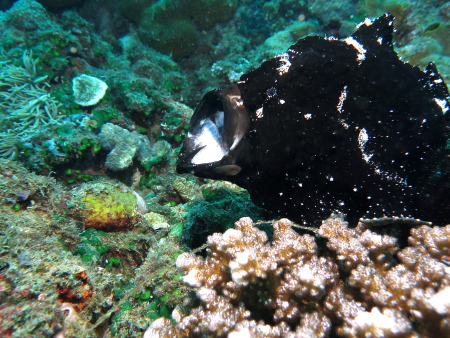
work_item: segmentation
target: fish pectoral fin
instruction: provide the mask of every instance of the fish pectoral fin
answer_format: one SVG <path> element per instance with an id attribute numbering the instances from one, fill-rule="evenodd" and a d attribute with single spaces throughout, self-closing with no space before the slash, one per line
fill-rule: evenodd
<path id="1" fill-rule="evenodd" d="M 242 169 L 240 166 L 236 165 L 225 165 L 217 167 L 216 167 L 212 170 L 216 173 L 220 175 L 231 176 L 237 175 Z"/>

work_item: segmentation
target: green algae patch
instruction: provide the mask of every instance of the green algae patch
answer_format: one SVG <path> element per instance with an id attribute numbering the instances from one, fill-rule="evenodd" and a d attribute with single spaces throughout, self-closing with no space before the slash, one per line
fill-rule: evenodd
<path id="1" fill-rule="evenodd" d="M 74 254 L 80 256 L 82 261 L 87 263 L 96 262 L 100 261 L 100 255 L 109 252 L 111 248 L 100 239 L 96 236 L 105 236 L 106 233 L 92 229 L 88 229 L 80 234 L 81 241 L 80 242 L 75 249 Z"/>
<path id="2" fill-rule="evenodd" d="M 238 192 L 228 188 L 216 189 L 218 190 L 206 189 L 201 190 L 205 201 L 195 200 L 189 203 L 187 207 L 188 213 L 186 222 L 182 225 L 177 224 L 172 228 L 171 235 L 179 236 L 181 231 L 181 239 L 184 244 L 191 248 L 196 248 L 202 246 L 206 241 L 208 236 L 216 232 L 223 232 L 232 227 L 237 218 L 249 215 L 254 219 L 266 219 L 272 215 L 263 209 L 253 204 L 247 192 Z"/>
<path id="3" fill-rule="evenodd" d="M 73 194 L 74 198 L 82 202 L 82 207 L 80 212 L 85 224 L 86 228 L 93 228 L 98 230 L 111 231 L 123 231 L 130 230 L 135 222 L 140 218 L 137 212 L 137 198 L 133 191 L 124 185 L 98 182 L 89 182 L 81 185 Z"/>
<path id="4" fill-rule="evenodd" d="M 170 55 L 176 60 L 189 55 L 197 48 L 200 40 L 200 35 L 195 26 L 190 20 L 176 20 L 164 23 L 146 22 L 142 25 L 140 37 L 148 45 L 165 54 Z"/>

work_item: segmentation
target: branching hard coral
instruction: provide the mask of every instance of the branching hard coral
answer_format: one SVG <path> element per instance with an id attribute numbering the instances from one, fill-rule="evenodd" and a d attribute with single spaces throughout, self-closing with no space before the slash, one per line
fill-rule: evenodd
<path id="1" fill-rule="evenodd" d="M 289 220 L 283 219 L 274 223 L 274 240 L 269 244 L 266 233 L 257 229 L 250 218 L 240 218 L 235 228 L 208 237 L 207 259 L 185 252 L 177 258 L 177 267 L 185 273 L 184 282 L 197 290 L 200 306 L 194 309 L 187 315 L 177 307 L 172 316 L 176 323 L 172 325 L 170 320 L 160 318 L 149 327 L 144 337 L 236 337 L 240 336 L 265 337 L 428 337 L 447 336 L 450 331 L 450 269 L 444 262 L 450 251 L 450 225 L 439 228 L 424 225 L 412 228 L 408 246 L 400 250 L 396 239 L 390 236 L 378 234 L 362 222 L 352 229 L 339 217 L 327 219 L 317 231 L 316 237 L 306 234 L 301 235 L 294 231 Z"/>
<path id="2" fill-rule="evenodd" d="M 39 76 L 37 70 L 38 59 L 33 59 L 31 52 L 25 51 L 22 58 L 23 67 L 14 66 L 11 60 L 7 60 L 3 54 L 0 55 L 0 115 L 1 119 L 0 126 L 0 157 L 12 158 L 15 154 L 15 144 L 25 141 L 35 134 L 38 130 L 46 126 L 58 123 L 60 118 L 58 110 L 58 102 L 53 99 L 45 88 L 50 86 L 45 81 L 48 76 Z"/>

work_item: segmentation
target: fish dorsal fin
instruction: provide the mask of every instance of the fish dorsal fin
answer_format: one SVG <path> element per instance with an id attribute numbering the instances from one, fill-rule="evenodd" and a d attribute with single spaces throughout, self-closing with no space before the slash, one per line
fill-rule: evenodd
<path id="1" fill-rule="evenodd" d="M 378 18 L 373 21 L 367 18 L 366 20 L 359 25 L 357 30 L 352 36 L 355 40 L 359 41 L 362 45 L 371 45 L 376 44 L 392 48 L 392 43 L 394 28 L 394 16 L 386 12 L 384 15 Z"/>

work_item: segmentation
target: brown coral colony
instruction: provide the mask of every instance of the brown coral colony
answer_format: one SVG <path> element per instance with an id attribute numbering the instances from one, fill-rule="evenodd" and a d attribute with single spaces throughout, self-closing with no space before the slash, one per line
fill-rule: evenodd
<path id="1" fill-rule="evenodd" d="M 323 222 L 316 237 L 308 234 L 301 235 L 294 231 L 289 220 L 282 219 L 274 223 L 274 240 L 270 244 L 266 233 L 256 228 L 250 218 L 240 218 L 235 228 L 208 237 L 207 259 L 190 253 L 181 254 L 177 260 L 177 267 L 185 273 L 184 282 L 197 290 L 200 306 L 192 310 L 189 315 L 184 315 L 180 308 L 175 309 L 173 316 L 177 325 L 172 326 L 170 320 L 163 318 L 156 320 L 149 328 L 144 337 L 201 337 L 206 336 L 225 337 L 327 337 L 336 335 L 346 337 L 447 337 L 450 327 L 447 319 L 450 314 L 450 287 L 449 268 L 443 261 L 450 253 L 450 225 L 443 227 L 432 227 L 424 225 L 411 229 L 408 246 L 400 250 L 397 239 L 388 235 L 380 235 L 363 223 L 359 223 L 356 228 L 349 228 L 342 218 L 330 218 Z M 320 249 L 322 240 L 326 240 L 326 247 Z"/>

